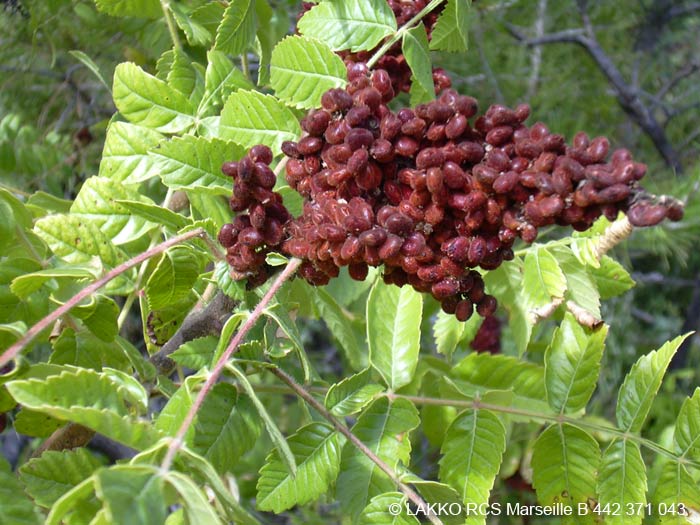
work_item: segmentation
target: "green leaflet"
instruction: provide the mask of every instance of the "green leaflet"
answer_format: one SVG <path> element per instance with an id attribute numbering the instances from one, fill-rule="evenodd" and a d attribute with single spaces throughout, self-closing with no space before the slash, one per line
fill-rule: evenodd
<path id="1" fill-rule="evenodd" d="M 229 364 L 226 368 L 234 374 L 249 397 L 263 422 L 267 432 L 289 473 L 293 476 L 296 474 L 297 468 L 294 455 L 276 423 L 271 418 L 264 405 L 257 396 L 251 384 L 246 376 L 240 369 L 233 365 Z"/>
<path id="2" fill-rule="evenodd" d="M 645 467 L 638 444 L 627 440 L 615 440 L 605 451 L 602 458 L 597 489 L 599 494 L 599 503 L 603 508 L 611 504 L 620 505 L 621 509 L 626 509 L 628 504 L 634 505 L 646 503 L 647 480 Z M 605 515 L 605 523 L 612 525 L 636 525 L 641 523 L 643 514 L 619 512 L 619 515 Z"/>
<path id="3" fill-rule="evenodd" d="M 346 69 L 342 60 L 324 42 L 303 36 L 289 36 L 277 44 L 272 52 L 270 68 L 270 83 L 276 94 L 280 99 L 297 107 L 307 109 L 320 106 L 321 97 L 324 92 L 332 88 L 344 87 L 346 83 Z"/>
<path id="4" fill-rule="evenodd" d="M 163 253 L 156 267 L 150 275 L 146 284 L 145 291 L 151 310 L 161 309 L 185 299 L 190 293 L 200 273 L 200 259 L 192 249 L 185 247 L 174 247 Z"/>
<path id="5" fill-rule="evenodd" d="M 316 288 L 316 305 L 319 311 L 319 317 L 324 321 L 344 352 L 353 369 L 360 370 L 366 367 L 368 361 L 366 349 L 359 339 L 358 332 L 353 326 L 347 314 L 336 301 L 335 297 L 329 293 L 323 288 Z"/>
<path id="6" fill-rule="evenodd" d="M 120 465 L 107 469 L 100 470 L 95 477 L 95 489 L 98 497 L 104 502 L 106 514 L 107 523 L 142 525 L 161 525 L 165 523 L 166 514 L 166 500 L 163 475 L 154 467 Z"/>
<path id="7" fill-rule="evenodd" d="M 72 450 L 60 451 L 46 451 L 40 457 L 31 459 L 19 469 L 19 474 L 28 494 L 33 498 L 36 504 L 49 509 L 59 498 L 89 477 L 101 466 L 101 462 L 84 447 Z"/>
<path id="8" fill-rule="evenodd" d="M 207 56 L 208 62 L 205 77 L 205 92 L 197 110 L 197 115 L 200 117 L 207 115 L 220 108 L 231 93 L 239 89 L 252 89 L 253 87 L 243 74 L 228 58 L 225 53 L 213 49 L 208 52 Z"/>
<path id="9" fill-rule="evenodd" d="M 149 155 L 154 159 L 163 183 L 170 188 L 176 190 L 181 189 L 188 192 L 221 195 L 230 195 L 232 188 L 232 180 L 221 172 L 221 165 L 225 162 L 241 158 L 244 154 L 243 150 L 236 145 L 216 138 L 209 139 L 187 135 L 160 142 L 155 148 L 150 150 Z"/>
<path id="10" fill-rule="evenodd" d="M 163 81 L 146 73 L 133 63 L 127 62 L 118 65 L 115 70 L 113 88 L 114 101 L 117 108 L 130 122 L 164 133 L 181 133 L 193 125 L 194 121 L 193 115 L 194 109 L 189 100 L 180 92 Z"/>
<path id="11" fill-rule="evenodd" d="M 229 383 L 218 383 L 212 390 L 205 400 L 197 415 L 192 440 L 192 447 L 194 451 L 200 454 L 210 462 L 219 473 L 224 474 L 234 468 L 244 454 L 254 446 L 261 433 L 262 428 L 253 405 L 247 396 L 238 396 L 237 389 Z"/>
<path id="12" fill-rule="evenodd" d="M 246 51 L 248 47 L 253 42 L 255 35 L 256 20 L 253 0 L 232 0 L 229 4 L 225 12 L 222 20 L 217 32 L 215 44 L 215 49 L 231 55 L 237 55 Z"/>
<path id="13" fill-rule="evenodd" d="M 434 99 L 434 93 L 435 89 L 432 74 L 432 66 L 428 44 L 428 38 L 424 24 L 419 24 L 404 33 L 402 44 L 402 50 L 408 64 L 413 74 L 413 82 L 418 82 L 423 90 L 428 94 L 428 100 Z"/>
<path id="14" fill-rule="evenodd" d="M 49 246 L 54 253 L 69 263 L 80 263 L 92 261 L 93 257 L 98 257 L 106 266 L 113 267 L 126 260 L 126 256 L 124 252 L 113 244 L 106 234 L 101 231 L 98 225 L 87 219 L 69 214 L 67 215 L 51 215 L 40 219 L 35 223 L 34 230 Z"/>
<path id="15" fill-rule="evenodd" d="M 296 475 L 292 477 L 286 467 L 279 458 L 279 453 L 275 450 L 270 454 L 261 470 L 258 481 L 256 502 L 259 509 L 279 513 L 296 505 L 302 505 L 314 500 L 327 491 L 338 475 L 341 449 L 345 441 L 343 437 L 326 423 L 312 423 L 303 427 L 288 439 L 289 446 L 294 455 L 297 466 Z"/>
<path id="16" fill-rule="evenodd" d="M 460 414 L 449 427 L 441 449 L 443 456 L 440 461 L 440 480 L 456 488 L 464 503 L 474 503 L 481 505 L 488 502 L 490 491 L 500 467 L 502 455 L 505 449 L 505 428 L 497 416 L 486 410 L 475 410 L 469 409 Z M 485 516 L 473 513 L 464 522 L 469 525 L 485 524 Z"/>
<path id="17" fill-rule="evenodd" d="M 635 432 L 640 431 L 648 414 L 662 381 L 667 368 L 673 356 L 679 347 L 689 334 L 685 334 L 666 343 L 659 349 L 641 357 L 634 365 L 625 378 L 619 392 L 616 410 L 618 426 L 626 431 Z"/>
<path id="18" fill-rule="evenodd" d="M 165 477 L 166 481 L 180 496 L 188 523 L 193 524 L 222 525 L 222 522 L 200 487 L 189 477 L 178 472 L 171 471 Z"/>
<path id="19" fill-rule="evenodd" d="M 115 245 L 122 245 L 138 239 L 145 235 L 150 231 L 158 227 L 157 223 L 149 221 L 137 215 L 132 215 L 129 210 L 118 203 L 119 199 L 139 201 L 148 204 L 153 204 L 151 200 L 141 196 L 136 190 L 112 179 L 101 177 L 90 177 L 83 184 L 70 209 L 71 214 L 76 217 L 83 218 L 96 224 L 104 234 L 110 238 Z"/>
<path id="20" fill-rule="evenodd" d="M 358 412 L 373 400 L 376 394 L 384 390 L 382 386 L 371 382 L 371 369 L 366 369 L 359 373 L 348 377 L 330 387 L 325 398 L 325 406 L 336 416 L 346 416 Z"/>
<path id="21" fill-rule="evenodd" d="M 678 512 L 682 506 L 689 510 L 697 515 L 700 508 L 700 487 L 683 464 L 670 461 L 663 466 L 652 499 L 652 512 L 661 524 L 686 525 L 691 522 Z M 663 516 L 660 511 L 665 511 Z"/>
<path id="22" fill-rule="evenodd" d="M 74 265 L 66 267 L 50 268 L 20 275 L 13 280 L 10 288 L 13 294 L 17 295 L 20 299 L 26 299 L 33 293 L 41 288 L 45 283 L 54 279 L 60 282 L 64 280 L 75 280 L 77 283 L 85 280 L 91 280 L 95 278 L 94 269 L 87 266 L 82 266 Z"/>
<path id="23" fill-rule="evenodd" d="M 300 32 L 304 35 L 316 38 L 320 38 L 335 51 L 348 49 L 354 52 L 373 49 L 383 38 L 398 30 L 396 20 L 388 4 L 383 0 L 327 0 L 320 3 L 304 14 L 297 26 Z"/>
<path id="24" fill-rule="evenodd" d="M 94 0 L 98 10 L 113 16 L 118 16 L 122 17 L 131 16 L 156 19 L 162 17 L 163 13 L 160 4 L 158 0 Z"/>
<path id="25" fill-rule="evenodd" d="M 692 397 L 685 399 L 677 417 L 674 435 L 674 443 L 676 449 L 682 457 L 688 457 L 700 462 L 700 388 L 697 387 Z"/>
<path id="26" fill-rule="evenodd" d="M 381 375 L 393 391 L 411 382 L 417 365 L 420 346 L 420 328 L 422 313 L 422 295 L 407 287 L 398 288 L 377 280 L 368 297 L 366 313 L 370 363 Z"/>
<path id="27" fill-rule="evenodd" d="M 600 264 L 599 268 L 593 268 L 589 267 L 589 272 L 593 278 L 603 300 L 620 295 L 636 286 L 629 273 L 620 263 L 608 256 L 604 256 L 599 260 Z"/>
<path id="28" fill-rule="evenodd" d="M 169 356 L 175 361 L 182 366 L 190 368 L 194 370 L 200 370 L 201 368 L 210 366 L 216 350 L 218 339 L 213 336 L 207 336 L 194 339 L 183 344 L 174 352 Z"/>
<path id="29" fill-rule="evenodd" d="M 430 45 L 430 50 L 438 50 L 452 52 L 466 52 L 468 49 L 468 40 L 469 10 L 471 6 L 471 0 L 449 0 L 446 6 L 440 15 L 433 30 Z"/>
<path id="30" fill-rule="evenodd" d="M 205 74 L 204 68 L 199 64 L 191 60 L 184 52 L 177 50 L 173 50 L 173 60 L 167 75 L 167 81 L 168 85 L 174 88 L 186 97 L 194 108 L 198 105 L 204 93 L 205 86 L 205 82 L 204 78 Z"/>
<path id="31" fill-rule="evenodd" d="M 465 394 L 472 395 L 478 393 L 482 395 L 490 391 L 513 391 L 513 405 L 519 408 L 527 410 L 540 410 L 547 413 L 546 395 L 544 384 L 544 368 L 539 365 L 519 360 L 513 357 L 486 353 L 474 353 L 469 355 L 453 367 L 449 377 L 455 378 L 455 383 Z"/>
<path id="32" fill-rule="evenodd" d="M 0 525 L 41 525 L 40 517 L 38 510 L 24 493 L 21 485 L 4 457 L 0 457 Z"/>
<path id="33" fill-rule="evenodd" d="M 524 354 L 530 341 L 533 327 L 533 321 L 530 315 L 529 308 L 523 292 L 523 263 L 521 259 L 517 258 L 512 261 L 506 262 L 496 269 L 488 272 L 483 276 L 488 292 L 496 297 L 501 305 L 509 312 L 508 322 L 511 328 L 520 355 Z"/>
<path id="34" fill-rule="evenodd" d="M 149 149 L 154 148 L 163 137 L 163 135 L 149 128 L 123 122 L 116 121 L 111 123 L 108 129 L 99 170 L 99 176 L 104 177 L 127 184 L 139 183 L 157 175 L 158 171 L 154 167 L 154 159 L 148 155 Z"/>
<path id="35" fill-rule="evenodd" d="M 124 200 L 120 199 L 115 202 L 129 211 L 133 215 L 141 217 L 147 221 L 154 222 L 176 231 L 185 227 L 191 223 L 191 219 L 183 216 L 168 209 L 152 203 L 130 200 Z"/>
<path id="36" fill-rule="evenodd" d="M 561 324 L 555 332 L 552 341 L 545 354 L 545 381 L 548 402 L 554 411 L 561 412 L 577 412 L 585 407 L 595 388 L 600 369 L 600 363 L 608 330 L 607 324 L 595 330 L 589 330 L 580 325 L 571 314 L 567 312 Z"/>
<path id="37" fill-rule="evenodd" d="M 387 492 L 373 498 L 361 514 L 358 521 L 358 525 L 419 525 L 418 519 L 414 516 L 408 514 L 407 509 L 409 509 L 406 498 L 402 493 L 396 492 Z M 398 508 L 403 509 L 401 513 L 397 515 L 389 512 L 389 508 L 394 509 Z"/>
<path id="38" fill-rule="evenodd" d="M 433 333 L 437 349 L 437 351 L 451 359 L 454 352 L 460 342 L 471 342 L 476 334 L 483 320 L 479 315 L 473 315 L 465 322 L 458 321 L 454 315 L 448 314 L 440 310 L 433 325 Z"/>
<path id="39" fill-rule="evenodd" d="M 524 260 L 523 279 L 523 293 L 530 309 L 534 310 L 546 305 L 556 298 L 562 299 L 566 290 L 566 278 L 556 259 L 545 247 L 534 247 L 528 251 Z"/>
<path id="40" fill-rule="evenodd" d="M 173 3 L 169 5 L 178 26 L 184 32 L 189 44 L 193 46 L 208 46 L 213 38 L 212 34 L 207 27 L 195 20 L 193 16 L 193 12 L 189 12 L 180 4 Z"/>
<path id="41" fill-rule="evenodd" d="M 280 154 L 282 142 L 289 140 L 296 140 L 301 132 L 298 121 L 290 110 L 274 97 L 262 94 L 256 91 L 238 90 L 228 98 L 221 113 L 220 132 L 222 136 L 246 148 L 259 144 L 264 144 L 272 148 L 275 154 Z"/>
<path id="42" fill-rule="evenodd" d="M 391 402 L 387 397 L 380 397 L 364 410 L 353 427 L 351 432 L 392 468 L 396 467 L 398 463 L 408 464 L 411 450 L 410 440 L 408 434 L 420 424 L 417 409 L 408 401 L 401 399 Z M 345 511 L 356 518 L 374 496 L 394 490 L 395 485 L 372 461 L 351 444 L 346 444 L 342 452 L 341 466 L 336 488 L 336 495 Z"/>
<path id="43" fill-rule="evenodd" d="M 115 440 L 137 449 L 145 448 L 155 442 L 159 436 L 150 424 L 130 417 L 128 408 L 124 400 L 126 393 L 121 391 L 122 387 L 106 375 L 88 369 L 75 369 L 75 371 L 65 371 L 42 380 L 36 379 L 10 381 L 6 386 L 17 402 L 30 409 L 47 414 L 56 418 L 82 424 Z"/>
<path id="44" fill-rule="evenodd" d="M 580 522 L 591 523 L 593 516 L 580 516 L 577 510 L 578 503 L 587 503 L 596 498 L 596 478 L 601 455 L 599 446 L 596 440 L 580 428 L 567 424 L 551 426 L 540 435 L 535 443 L 531 462 L 533 470 L 533 485 L 537 492 L 539 502 L 544 505 L 551 505 L 561 502 L 572 508 L 574 514 Z"/>
<path id="45" fill-rule="evenodd" d="M 576 258 L 574 254 L 569 247 L 561 246 L 553 246 L 551 250 L 566 278 L 566 289 L 565 298 L 571 301 L 585 310 L 596 319 L 600 319 L 601 315 L 600 310 L 600 295 L 594 281 L 589 272 L 589 267 Z"/>

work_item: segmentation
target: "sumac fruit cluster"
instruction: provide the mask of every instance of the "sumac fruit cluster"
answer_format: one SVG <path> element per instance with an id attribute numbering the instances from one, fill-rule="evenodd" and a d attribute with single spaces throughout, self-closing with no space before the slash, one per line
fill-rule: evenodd
<path id="1" fill-rule="evenodd" d="M 529 244 L 537 238 L 540 227 L 556 224 L 586 231 L 601 214 L 614 220 L 620 211 L 626 212 L 632 225 L 651 226 L 666 218 L 680 220 L 683 209 L 674 201 L 655 200 L 638 185 L 647 169 L 622 148 L 610 154 L 608 139 L 579 133 L 570 145 L 540 122 L 528 126 L 529 106 L 492 105 L 479 117 L 477 100 L 449 89 L 449 79 L 436 78 L 436 101 L 393 112 L 387 105 L 403 87 L 399 72 L 378 68 L 370 71 L 357 55 L 347 61 L 349 83 L 346 89 L 331 89 L 322 95 L 321 108 L 310 111 L 301 122 L 305 135 L 297 142 L 283 142 L 287 183 L 304 197 L 303 214 L 292 219 L 275 192 L 270 149 L 256 145 L 242 161 L 224 164 L 223 171 L 235 179 L 231 208 L 240 215 L 221 229 L 220 239 L 236 278 L 246 278 L 252 287 L 267 279 L 270 270 L 264 258 L 272 250 L 303 259 L 299 274 L 311 284 L 326 285 L 345 265 L 353 279 L 364 280 L 370 267 L 383 266 L 384 281 L 434 295 L 445 311 L 464 321 L 476 310 L 482 317 L 492 316 L 497 301 L 486 293 L 478 268 L 491 271 L 513 257 L 512 245 L 518 237 Z M 391 8 L 403 9 L 398 1 Z"/>

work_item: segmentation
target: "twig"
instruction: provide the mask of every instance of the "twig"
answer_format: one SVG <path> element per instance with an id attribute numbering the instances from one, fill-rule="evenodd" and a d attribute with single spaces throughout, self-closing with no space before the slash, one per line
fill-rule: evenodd
<path id="1" fill-rule="evenodd" d="M 193 238 L 208 235 L 201 227 L 169 239 L 121 264 L 79 292 L 65 303 L 39 321 L 26 332 L 24 336 L 7 349 L 0 357 L 0 367 L 5 365 L 19 354 L 33 339 L 87 297 L 96 292 L 110 281 L 146 260 L 165 251 L 169 248 Z"/>
<path id="2" fill-rule="evenodd" d="M 542 48 L 538 45 L 533 51 L 531 61 L 531 70 L 528 83 L 527 100 L 530 101 L 535 94 L 539 83 L 540 72 L 542 60 Z M 541 37 L 544 33 L 545 23 L 545 19 L 547 11 L 547 0 L 539 0 L 537 12 L 537 17 L 534 25 L 534 29 L 536 37 Z"/>
<path id="3" fill-rule="evenodd" d="M 175 368 L 176 364 L 169 356 L 186 342 L 209 335 L 219 335 L 226 321 L 230 316 L 237 302 L 220 291 L 207 306 L 201 309 L 193 311 L 187 316 L 180 327 L 170 339 L 162 346 L 160 350 L 150 357 L 150 362 L 156 367 L 158 374 L 169 375 Z"/>
<path id="4" fill-rule="evenodd" d="M 555 43 L 575 43 L 582 47 L 592 58 L 614 89 L 619 103 L 623 109 L 651 139 L 655 147 L 666 163 L 678 173 L 682 173 L 682 166 L 678 154 L 668 138 L 665 131 L 649 108 L 642 102 L 640 91 L 626 81 L 620 71 L 602 48 L 594 35 L 591 27 L 586 28 L 570 29 L 545 35 L 538 38 L 527 38 L 521 29 L 508 23 L 506 27 L 513 36 L 525 45 L 532 46 Z M 584 11 L 582 15 L 586 20 Z"/>
<path id="5" fill-rule="evenodd" d="M 182 50 L 182 45 L 180 41 L 175 22 L 173 18 L 169 0 L 160 0 L 160 2 L 168 30 L 169 31 L 174 48 L 179 51 Z"/>
<path id="6" fill-rule="evenodd" d="M 169 470 L 179 449 L 183 446 L 186 433 L 192 424 L 207 395 L 216 382 L 223 371 L 227 362 L 250 330 L 261 316 L 264 310 L 280 288 L 296 271 L 301 263 L 301 259 L 293 258 L 287 264 L 285 268 L 277 277 L 251 314 L 235 335 L 224 352 L 219 359 L 203 385 L 184 419 L 176 435 L 169 444 L 166 454 L 161 464 L 161 469 L 165 471 Z"/>
<path id="7" fill-rule="evenodd" d="M 33 458 L 39 457 L 46 451 L 56 451 L 69 450 L 84 446 L 94 437 L 95 431 L 76 423 L 70 423 L 58 429 L 31 454 Z"/>
<path id="8" fill-rule="evenodd" d="M 296 394 L 313 408 L 332 425 L 339 432 L 344 436 L 393 481 L 402 492 L 420 509 L 427 509 L 428 517 L 433 524 L 438 525 L 442 525 L 442 521 L 432 512 L 421 496 L 410 487 L 401 481 L 392 468 L 372 451 L 340 421 L 334 416 L 301 385 L 295 381 L 293 377 L 277 367 L 273 367 L 268 370 L 275 375 L 292 389 Z"/>

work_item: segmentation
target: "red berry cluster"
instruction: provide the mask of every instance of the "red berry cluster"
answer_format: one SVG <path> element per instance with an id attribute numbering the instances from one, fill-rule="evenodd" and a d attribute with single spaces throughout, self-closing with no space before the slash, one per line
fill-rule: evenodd
<path id="1" fill-rule="evenodd" d="M 278 251 L 284 236 L 284 226 L 292 218 L 283 204 L 281 195 L 271 190 L 276 182 L 276 176 L 269 166 L 273 159 L 273 154 L 269 147 L 262 145 L 253 147 L 244 158 L 237 162 L 227 162 L 222 167 L 222 172 L 234 179 L 234 188 L 230 203 L 231 209 L 238 214 L 231 223 L 223 225 L 217 239 L 227 251 L 227 260 L 232 269 L 232 276 L 238 280 L 246 278 L 250 288 L 262 284 L 268 278 L 271 268 L 266 263 L 266 254 L 272 251 Z"/>

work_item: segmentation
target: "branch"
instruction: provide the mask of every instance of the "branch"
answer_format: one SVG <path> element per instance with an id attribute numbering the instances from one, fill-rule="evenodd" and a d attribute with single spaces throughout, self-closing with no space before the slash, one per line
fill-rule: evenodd
<path id="1" fill-rule="evenodd" d="M 0 367 L 2 367 L 17 356 L 32 340 L 62 316 L 66 314 L 84 299 L 94 293 L 115 278 L 148 259 L 165 251 L 169 248 L 193 238 L 207 236 L 206 232 L 201 227 L 169 239 L 121 264 L 79 292 L 65 303 L 39 321 L 26 332 L 24 336 L 6 350 L 0 357 Z"/>
<path id="2" fill-rule="evenodd" d="M 340 421 L 334 416 L 301 385 L 295 381 L 293 377 L 277 367 L 273 367 L 268 370 L 281 380 L 302 399 L 319 413 L 323 417 L 340 433 L 369 459 L 392 480 L 403 493 L 420 509 L 427 509 L 427 514 L 430 522 L 436 525 L 442 525 L 442 521 L 437 517 L 427 505 L 420 495 L 407 485 L 401 481 L 392 468 L 371 450 L 358 438 Z"/>
<path id="3" fill-rule="evenodd" d="M 664 130 L 648 107 L 642 102 L 639 91 L 627 82 L 620 71 L 602 48 L 590 29 L 570 29 L 531 39 L 526 37 L 522 30 L 508 23 L 507 28 L 511 34 L 525 45 L 532 46 L 554 43 L 574 43 L 582 47 L 595 62 L 615 90 L 618 101 L 623 109 L 651 139 L 655 147 L 666 163 L 678 173 L 682 173 L 682 167 L 678 154 L 670 142 Z"/>
<path id="4" fill-rule="evenodd" d="M 33 452 L 32 457 L 35 458 L 40 456 L 46 451 L 56 451 L 69 450 L 84 446 L 94 437 L 96 431 L 75 423 L 70 423 L 58 429 L 48 438 Z"/>
<path id="5" fill-rule="evenodd" d="M 191 312 L 184 320 L 181 326 L 170 339 L 162 346 L 160 350 L 150 357 L 150 361 L 156 368 L 158 374 L 169 375 L 175 369 L 176 363 L 169 356 L 176 350 L 185 343 L 204 336 L 221 334 L 222 329 L 236 305 L 236 301 L 219 291 L 206 307 Z"/>
<path id="6" fill-rule="evenodd" d="M 163 471 L 169 470 L 179 449 L 184 445 L 184 439 L 186 434 L 209 392 L 215 384 L 223 371 L 227 362 L 251 329 L 262 315 L 264 310 L 277 292 L 286 281 L 293 276 L 301 263 L 301 259 L 293 258 L 288 263 L 283 271 L 278 275 L 268 291 L 264 295 L 251 314 L 235 335 L 226 349 L 217 362 L 198 394 L 183 421 L 176 435 L 171 441 L 161 465 Z"/>
<path id="7" fill-rule="evenodd" d="M 528 83 L 527 98 L 528 102 L 533 97 L 536 91 L 539 81 L 542 58 L 542 48 L 538 46 L 533 51 L 531 62 L 531 71 Z M 537 37 L 541 37 L 544 33 L 545 23 L 545 19 L 547 11 L 547 0 L 539 0 L 537 12 L 537 17 L 534 26 L 534 30 Z"/>

